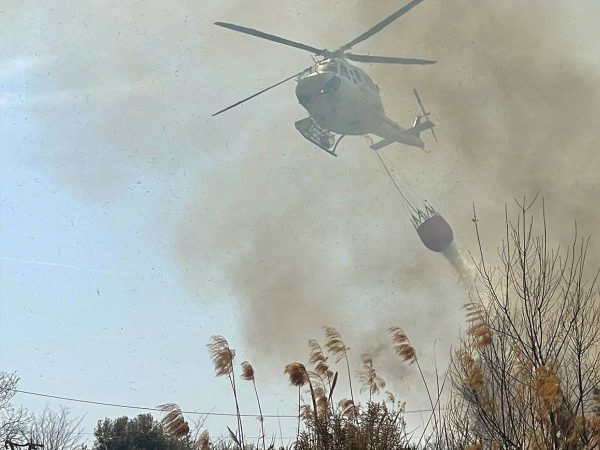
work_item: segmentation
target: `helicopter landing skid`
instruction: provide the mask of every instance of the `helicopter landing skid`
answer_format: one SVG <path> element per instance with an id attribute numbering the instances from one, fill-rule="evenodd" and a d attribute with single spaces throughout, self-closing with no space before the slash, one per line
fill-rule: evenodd
<path id="1" fill-rule="evenodd" d="M 329 154 L 335 157 L 338 156 L 335 151 L 337 147 L 337 143 L 340 141 L 341 137 L 336 141 L 336 135 L 333 133 L 320 127 L 313 121 L 310 116 L 295 123 L 296 129 L 308 140 L 322 149 Z"/>

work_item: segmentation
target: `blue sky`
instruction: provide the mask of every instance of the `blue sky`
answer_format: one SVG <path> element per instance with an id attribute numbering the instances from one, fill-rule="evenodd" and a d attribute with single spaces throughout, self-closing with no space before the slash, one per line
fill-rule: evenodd
<path id="1" fill-rule="evenodd" d="M 335 47 L 396 8 L 392 3 L 333 2 L 324 10 L 320 1 L 293 2 L 257 1 L 251 9 L 244 2 L 182 2 L 59 2 L 52 6 L 34 1 L 8 1 L 0 9 L 0 369 L 19 373 L 23 390 L 109 402 L 151 406 L 174 400 L 185 409 L 233 411 L 225 381 L 214 379 L 205 345 L 213 334 L 225 334 L 242 359 L 250 358 L 263 378 L 267 412 L 294 413 L 294 400 L 282 374 L 284 363 L 304 358 L 307 339 L 319 336 L 321 325 L 336 325 L 360 353 L 381 351 L 381 330 L 392 324 L 403 325 L 426 356 L 426 370 L 431 370 L 434 344 L 443 363 L 460 328 L 465 295 L 445 260 L 422 249 L 387 180 L 361 138 L 349 139 L 336 160 L 320 153 L 298 135 L 292 123 L 306 115 L 293 96 L 293 82 L 215 120 L 209 114 L 312 63 L 309 54 L 242 37 L 211 25 L 216 20 L 230 21 L 281 34 L 307 43 Z M 373 53 L 440 59 L 435 69 L 366 68 L 380 84 L 388 110 L 401 123 L 410 123 L 416 111 L 410 88 L 417 86 L 436 115 L 441 141 L 429 155 L 399 146 L 387 153 L 395 170 L 450 219 L 461 247 L 473 248 L 472 202 L 480 207 L 482 224 L 491 235 L 502 230 L 503 205 L 518 195 L 545 195 L 559 241 L 570 234 L 574 217 L 587 234 L 598 228 L 597 135 L 591 125 L 599 97 L 593 73 L 600 61 L 596 45 L 598 6 L 572 7 L 546 1 L 544 11 L 516 2 L 485 7 L 473 17 L 457 16 L 447 30 L 436 25 L 448 6 L 432 0 L 415 9 L 411 19 L 368 44 Z M 425 406 L 425 398 L 411 371 L 381 355 L 381 365 L 411 410 Z M 84 428 L 90 434 L 97 419 L 132 413 L 98 406 L 67 404 L 76 415 L 85 415 Z M 14 401 L 39 412 L 48 400 L 18 395 Z M 217 435 L 225 429 L 222 419 L 206 423 Z M 513 61 L 529 61 L 530 67 L 509 68 Z M 252 391 L 241 394 L 252 411 Z"/>

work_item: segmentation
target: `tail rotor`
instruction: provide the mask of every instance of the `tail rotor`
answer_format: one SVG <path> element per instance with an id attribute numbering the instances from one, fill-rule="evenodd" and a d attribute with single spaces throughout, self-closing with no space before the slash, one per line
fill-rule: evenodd
<path id="1" fill-rule="evenodd" d="M 422 117 L 423 117 L 427 120 L 429 120 L 429 116 L 431 113 L 426 111 L 422 101 L 418 92 L 415 88 L 413 88 L 413 92 L 421 109 L 422 113 Z M 437 142 L 438 140 L 434 130 L 431 126 L 430 130 L 435 141 Z M 417 120 L 419 119 L 418 117 Z"/>

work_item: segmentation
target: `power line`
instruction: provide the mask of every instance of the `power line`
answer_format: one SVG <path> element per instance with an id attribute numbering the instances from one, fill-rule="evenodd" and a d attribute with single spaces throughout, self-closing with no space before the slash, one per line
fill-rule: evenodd
<path id="1" fill-rule="evenodd" d="M 89 404 L 121 408 L 161 412 L 165 412 L 159 408 L 130 405 L 104 402 L 80 399 L 40 393 L 15 389 L 14 392 L 23 394 L 68 401 Z M 203 412 L 196 411 L 182 411 L 182 413 L 187 414 L 214 416 L 224 416 L 237 417 L 236 413 Z M 297 419 L 299 415 L 273 415 L 263 414 L 263 417 L 268 418 L 292 418 Z M 243 417 L 258 417 L 258 414 L 239 414 Z"/>
<path id="2" fill-rule="evenodd" d="M 67 401 L 80 403 L 112 407 L 130 409 L 163 412 L 160 408 L 121 404 L 81 399 L 54 395 L 22 390 L 18 389 L 13 389 L 14 392 L 29 395 L 47 398 L 57 399 Z M 236 417 L 239 415 L 235 413 L 203 412 L 195 411 L 182 411 L 182 413 L 187 414 L 207 416 L 215 416 Z M 272 414 L 263 414 L 262 418 L 289 418 L 298 419 L 298 415 Z M 407 410 L 403 413 L 418 413 L 431 412 L 431 409 L 420 409 L 416 410 Z M 259 414 L 238 414 L 242 417 L 259 417 Z"/>
<path id="3" fill-rule="evenodd" d="M 77 434 L 87 436 L 95 436 L 96 434 L 97 433 L 89 432 L 80 432 Z M 248 439 L 262 439 L 262 436 L 248 436 L 244 433 L 244 437 Z M 283 436 L 281 437 L 285 440 L 296 439 L 297 436 Z M 220 435 L 216 437 L 219 438 L 223 438 L 228 437 L 224 435 Z M 279 435 L 278 437 L 277 435 L 277 439 L 280 439 Z M 265 438 L 269 438 L 266 435 Z"/>

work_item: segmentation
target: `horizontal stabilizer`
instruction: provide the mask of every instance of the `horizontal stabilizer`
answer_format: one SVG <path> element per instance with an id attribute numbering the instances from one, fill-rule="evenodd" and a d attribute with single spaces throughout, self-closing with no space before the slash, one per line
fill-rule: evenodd
<path id="1" fill-rule="evenodd" d="M 374 150 L 378 150 L 391 144 L 395 142 L 397 142 L 393 139 L 387 139 L 387 138 L 370 146 L 370 148 Z"/>

